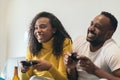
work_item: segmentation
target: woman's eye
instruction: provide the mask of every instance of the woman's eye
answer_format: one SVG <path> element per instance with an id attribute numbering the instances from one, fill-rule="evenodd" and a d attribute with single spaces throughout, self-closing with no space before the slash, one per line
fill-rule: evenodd
<path id="1" fill-rule="evenodd" d="M 43 24 L 38 27 L 43 28 L 48 27 L 45 25 Z"/>
<path id="2" fill-rule="evenodd" d="M 35 25 L 35 29 L 38 29 L 37 25 L 36 27 Z"/>

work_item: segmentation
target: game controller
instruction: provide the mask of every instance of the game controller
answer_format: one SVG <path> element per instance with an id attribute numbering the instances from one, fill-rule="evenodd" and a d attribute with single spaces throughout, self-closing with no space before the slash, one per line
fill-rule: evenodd
<path id="1" fill-rule="evenodd" d="M 31 61 L 21 61 L 22 65 L 27 66 L 31 66 L 37 64 L 37 62 Z"/>
<path id="2" fill-rule="evenodd" d="M 76 53 L 72 53 L 71 57 L 76 63 L 79 59 L 77 58 L 77 54 Z"/>

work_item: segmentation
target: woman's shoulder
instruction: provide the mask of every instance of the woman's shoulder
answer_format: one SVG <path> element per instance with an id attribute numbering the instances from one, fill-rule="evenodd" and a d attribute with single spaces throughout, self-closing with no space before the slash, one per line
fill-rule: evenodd
<path id="1" fill-rule="evenodd" d="M 64 44 L 67 43 L 72 43 L 72 40 L 69 38 L 65 38 L 64 40 Z"/>
<path id="2" fill-rule="evenodd" d="M 72 47 L 72 40 L 68 38 L 66 38 L 64 39 L 63 48 L 70 46 L 68 47 Z"/>

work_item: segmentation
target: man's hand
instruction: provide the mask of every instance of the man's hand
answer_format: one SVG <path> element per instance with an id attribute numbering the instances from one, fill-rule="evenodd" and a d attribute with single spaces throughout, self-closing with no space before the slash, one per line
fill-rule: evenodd
<path id="1" fill-rule="evenodd" d="M 89 73 L 94 74 L 94 73 L 97 68 L 94 64 L 88 57 L 84 56 L 78 56 L 78 59 L 80 59 L 79 63 L 83 70 L 84 70 Z"/>

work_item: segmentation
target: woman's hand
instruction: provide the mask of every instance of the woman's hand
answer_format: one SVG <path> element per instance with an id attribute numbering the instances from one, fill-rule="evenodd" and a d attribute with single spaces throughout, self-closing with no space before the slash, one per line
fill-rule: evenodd
<path id="1" fill-rule="evenodd" d="M 49 70 L 52 66 L 53 65 L 49 62 L 45 60 L 36 60 L 31 62 L 36 62 L 38 64 L 33 65 L 33 68 L 38 70 L 39 71 Z"/>
<path id="2" fill-rule="evenodd" d="M 67 67 L 67 68 L 72 69 L 76 67 L 77 64 L 78 63 L 71 58 L 72 55 L 73 54 L 68 52 L 65 56 L 64 61 L 64 62 Z"/>
<path id="3" fill-rule="evenodd" d="M 30 66 L 25 66 L 23 62 L 24 62 L 26 61 L 21 61 L 21 71 L 22 73 L 26 73 L 29 69 Z"/>

